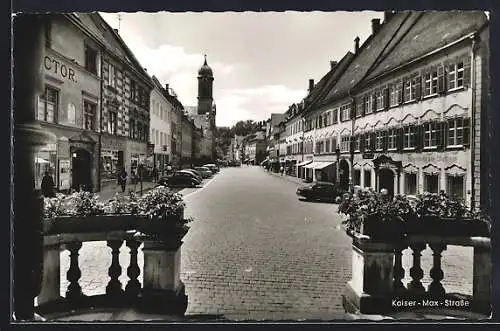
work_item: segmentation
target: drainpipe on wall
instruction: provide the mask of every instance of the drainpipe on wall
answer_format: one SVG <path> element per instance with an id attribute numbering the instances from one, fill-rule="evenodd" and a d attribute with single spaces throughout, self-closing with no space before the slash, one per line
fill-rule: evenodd
<path id="1" fill-rule="evenodd" d="M 470 206 L 475 208 L 475 197 L 474 180 L 475 158 L 475 120 L 476 108 L 475 104 L 476 98 L 476 78 L 475 61 L 477 42 L 476 44 L 477 37 L 477 33 L 470 37 L 472 38 L 471 53 L 471 76 L 470 80 L 471 88 L 471 115 L 469 135 L 470 147 L 471 181 L 471 186 L 470 193 L 471 191 Z"/>
<path id="2" fill-rule="evenodd" d="M 103 96 L 103 57 L 101 49 L 100 60 L 100 101 L 99 114 L 99 118 L 98 129 L 99 127 L 98 136 L 98 151 L 97 160 L 98 158 L 97 167 L 97 192 L 101 192 L 101 181 L 102 177 L 100 164 L 101 164 L 102 141 L 102 123 L 103 123 L 102 119 L 104 99 Z"/>
<path id="3" fill-rule="evenodd" d="M 354 193 L 354 186 L 353 182 L 354 174 L 354 170 L 353 166 L 354 162 L 354 153 L 353 142 L 352 140 L 354 136 L 354 132 L 356 116 L 355 109 L 355 100 L 351 93 L 351 89 L 349 89 L 349 96 L 351 100 L 352 104 L 351 103 L 352 106 L 350 110 L 351 124 L 351 133 L 349 149 L 350 155 L 350 163 L 349 184 L 349 191 L 350 193 Z"/>

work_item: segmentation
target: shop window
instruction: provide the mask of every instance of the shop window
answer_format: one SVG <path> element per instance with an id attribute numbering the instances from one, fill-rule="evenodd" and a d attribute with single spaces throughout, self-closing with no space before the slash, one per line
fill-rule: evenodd
<path id="1" fill-rule="evenodd" d="M 439 175 L 435 174 L 424 174 L 424 190 L 425 192 L 434 193 L 438 193 L 439 191 Z"/>
<path id="2" fill-rule="evenodd" d="M 89 130 L 94 130 L 95 126 L 95 120 L 97 105 L 94 103 L 84 100 L 83 104 L 84 112 L 84 121 L 83 125 L 84 129 Z"/>
<path id="3" fill-rule="evenodd" d="M 451 198 L 459 200 L 464 200 L 464 176 L 456 176 L 448 175 L 447 178 L 447 192 Z"/>
<path id="4" fill-rule="evenodd" d="M 43 94 L 39 96 L 38 101 L 38 106 L 37 119 L 41 121 L 50 122 L 55 122 L 59 107 L 59 91 L 47 85 Z"/>
<path id="5" fill-rule="evenodd" d="M 417 174 L 413 173 L 406 173 L 405 176 L 405 193 L 408 195 L 415 195 L 417 192 Z"/>
<path id="6" fill-rule="evenodd" d="M 364 187 L 366 188 L 371 187 L 371 171 L 369 170 L 364 170 Z"/>
<path id="7" fill-rule="evenodd" d="M 439 136 L 438 123 L 434 122 L 432 122 L 424 125 L 424 149 L 432 149 L 437 147 L 439 139 Z"/>
<path id="8" fill-rule="evenodd" d="M 448 67 L 448 90 L 451 90 L 460 88 L 464 86 L 464 62 L 460 62 L 455 64 Z"/>
<path id="9" fill-rule="evenodd" d="M 85 69 L 92 73 L 97 74 L 97 51 L 87 45 L 85 45 Z"/>
<path id="10" fill-rule="evenodd" d="M 42 180 L 46 172 L 48 171 L 57 187 L 56 169 L 57 159 L 57 152 L 54 150 L 40 150 L 35 155 L 35 188 L 40 189 Z"/>

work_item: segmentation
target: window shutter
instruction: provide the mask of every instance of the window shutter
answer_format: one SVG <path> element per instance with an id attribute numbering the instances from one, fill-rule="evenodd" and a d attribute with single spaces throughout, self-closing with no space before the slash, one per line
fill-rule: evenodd
<path id="1" fill-rule="evenodd" d="M 416 98 L 417 100 L 421 100 L 422 94 L 422 77 L 420 76 L 416 76 L 414 80 L 416 88 Z"/>
<path id="2" fill-rule="evenodd" d="M 467 88 L 470 86 L 471 78 L 471 66 L 470 59 L 471 58 L 467 57 L 463 60 L 464 62 L 464 87 Z"/>
<path id="3" fill-rule="evenodd" d="M 463 136 L 464 134 L 463 143 L 464 147 L 469 147 L 470 145 L 470 133 L 471 129 L 470 124 L 470 118 L 464 118 L 463 121 Z M 472 157 L 474 157 L 473 155 Z"/>
<path id="4" fill-rule="evenodd" d="M 365 134 L 361 134 L 359 135 L 360 139 L 360 148 L 359 148 L 361 153 L 365 152 L 364 151 L 364 147 L 365 141 L 364 142 L 365 136 Z"/>
<path id="5" fill-rule="evenodd" d="M 445 122 L 439 122 L 438 124 L 437 122 L 438 141 L 438 151 L 442 151 L 444 150 L 446 146 L 445 141 L 446 132 L 445 129 L 446 127 Z"/>
<path id="6" fill-rule="evenodd" d="M 401 127 L 396 129 L 396 147 L 398 151 L 401 151 L 403 148 L 403 137 L 404 131 L 403 127 Z"/>
<path id="7" fill-rule="evenodd" d="M 399 84 L 399 87 L 401 87 L 400 92 L 398 97 L 399 99 L 398 101 L 400 105 L 403 104 L 404 100 L 404 81 L 401 81 L 397 84 Z"/>
<path id="8" fill-rule="evenodd" d="M 366 112 L 366 101 L 367 97 L 366 95 L 362 97 L 362 101 L 361 116 L 365 116 Z"/>
<path id="9" fill-rule="evenodd" d="M 444 65 L 440 65 L 438 68 L 438 93 L 442 94 L 446 92 L 445 70 Z"/>
<path id="10" fill-rule="evenodd" d="M 385 88 L 383 91 L 384 98 L 383 96 L 384 104 L 384 109 L 389 109 L 390 99 L 390 97 L 389 88 Z"/>
<path id="11" fill-rule="evenodd" d="M 371 135 L 370 144 L 370 148 L 373 152 L 375 150 L 376 146 L 376 133 L 374 132 L 370 132 L 372 133 L 368 133 Z"/>
<path id="12" fill-rule="evenodd" d="M 425 129 L 425 125 L 424 124 L 416 126 L 415 143 L 415 147 L 417 151 L 422 151 L 423 147 L 424 134 L 423 136 L 423 134 Z"/>
<path id="13" fill-rule="evenodd" d="M 372 105 L 371 103 L 372 108 L 372 112 L 376 112 L 377 105 L 376 100 L 377 102 L 376 95 L 377 94 L 373 94 L 371 95 L 372 99 Z"/>
<path id="14" fill-rule="evenodd" d="M 388 143 L 387 144 L 388 138 L 388 131 L 383 131 L 381 132 L 382 136 L 382 147 L 383 151 L 387 151 L 387 147 Z"/>
<path id="15" fill-rule="evenodd" d="M 351 103 L 350 108 L 350 110 L 349 115 L 350 113 L 349 119 L 352 119 L 356 117 L 356 107 L 357 105 L 354 99 Z"/>
<path id="16" fill-rule="evenodd" d="M 332 150 L 335 152 L 337 148 L 337 141 L 335 137 L 333 137 L 332 140 Z"/>

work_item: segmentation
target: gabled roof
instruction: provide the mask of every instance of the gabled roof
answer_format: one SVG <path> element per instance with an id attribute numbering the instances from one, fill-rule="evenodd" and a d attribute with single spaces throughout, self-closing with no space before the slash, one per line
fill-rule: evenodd
<path id="1" fill-rule="evenodd" d="M 352 52 L 348 51 L 336 66 L 323 76 L 306 98 L 306 105 L 305 112 L 316 106 L 318 102 L 322 99 L 329 90 L 337 81 L 354 57 L 354 55 Z"/>
<path id="2" fill-rule="evenodd" d="M 477 11 L 448 11 L 444 12 L 432 11 L 426 12 L 412 12 L 412 16 L 416 17 L 418 15 L 419 19 L 405 30 L 403 35 L 399 38 L 397 43 L 370 72 L 365 79 L 369 80 L 383 73 L 423 56 L 432 51 L 440 48 L 467 35 L 480 29 L 488 21 L 486 16 L 483 12 Z"/>
<path id="3" fill-rule="evenodd" d="M 410 12 L 400 12 L 393 15 L 391 19 L 381 24 L 377 32 L 373 34 L 365 41 L 344 72 L 334 86 L 328 86 L 328 93 L 318 104 L 323 106 L 342 98 L 348 95 L 351 89 L 357 85 L 364 77 L 368 71 L 376 61 L 381 54 L 386 51 L 387 46 L 394 40 L 404 25 L 409 24 Z"/>
<path id="4" fill-rule="evenodd" d="M 69 17 L 79 22 L 88 29 L 97 40 L 116 56 L 122 59 L 134 68 L 144 80 L 149 85 L 153 88 L 151 78 L 120 36 L 96 11 L 92 13 L 88 13 L 68 14 Z"/>

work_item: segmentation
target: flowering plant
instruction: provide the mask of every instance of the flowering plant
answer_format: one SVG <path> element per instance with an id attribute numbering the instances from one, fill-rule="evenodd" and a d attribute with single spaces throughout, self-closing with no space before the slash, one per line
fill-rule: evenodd
<path id="1" fill-rule="evenodd" d="M 59 193 L 57 193 L 55 197 L 44 197 L 43 220 L 50 220 L 56 217 L 66 215 L 66 209 L 64 204 L 66 195 Z"/>
<path id="2" fill-rule="evenodd" d="M 98 196 L 90 192 L 82 191 L 73 193 L 64 199 L 65 210 L 65 214 L 68 215 L 84 216 L 100 215 L 105 213 L 105 205 L 100 201 Z"/>
<path id="3" fill-rule="evenodd" d="M 428 193 L 426 192 L 417 196 L 418 201 L 415 207 L 416 212 L 419 217 L 432 216 L 451 218 L 474 218 L 474 212 L 466 206 L 463 201 L 451 199 L 443 190 L 439 193 Z"/>
<path id="4" fill-rule="evenodd" d="M 345 194 L 338 208 L 338 212 L 349 216 L 342 222 L 347 230 L 360 231 L 361 224 L 369 217 L 374 216 L 381 222 L 402 222 L 414 215 L 414 211 L 410 202 L 405 196 L 397 196 L 393 198 L 387 194 L 375 192 L 373 189 L 364 189 L 353 195 L 349 193 Z"/>
<path id="5" fill-rule="evenodd" d="M 171 216 L 179 216 L 182 218 L 182 212 L 185 208 L 185 204 L 183 200 L 182 194 L 173 192 L 168 188 L 164 186 L 158 186 L 149 191 L 137 200 L 138 214 L 148 217 L 150 219 L 165 221 L 169 220 Z M 182 219 L 181 222 L 183 224 L 188 222 L 189 220 Z"/>

